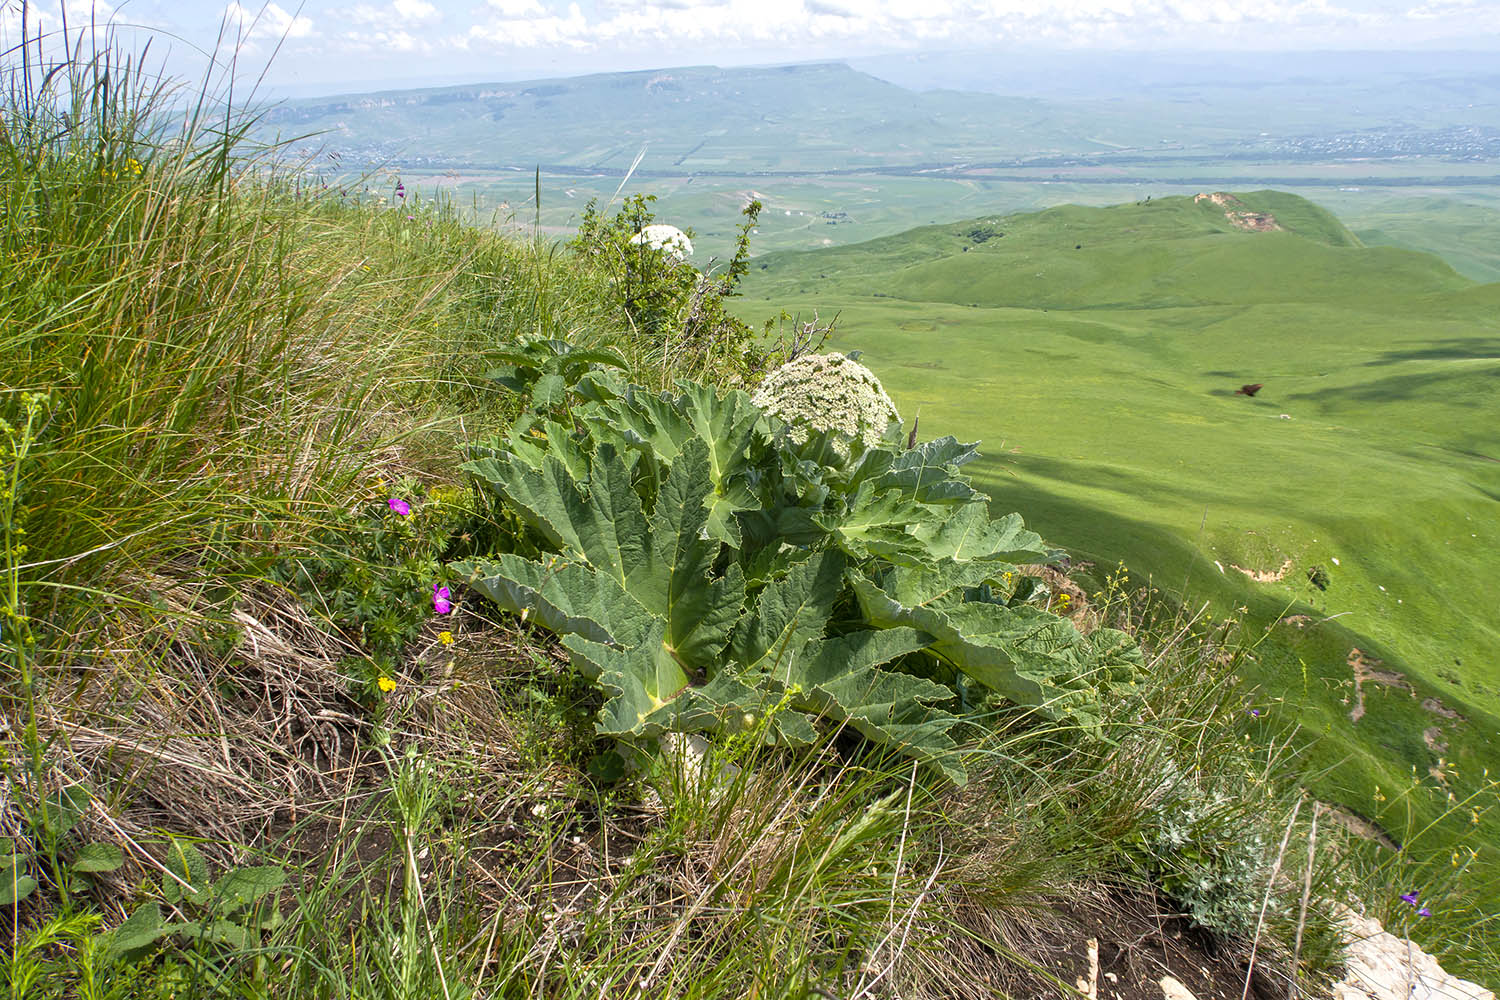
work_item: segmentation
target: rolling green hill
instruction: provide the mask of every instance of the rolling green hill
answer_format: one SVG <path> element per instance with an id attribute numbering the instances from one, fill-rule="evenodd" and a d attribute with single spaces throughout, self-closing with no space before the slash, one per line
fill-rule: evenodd
<path id="1" fill-rule="evenodd" d="M 855 246 L 763 257 L 747 288 L 746 317 L 787 305 L 840 317 L 836 347 L 863 351 L 908 419 L 920 412 L 922 437 L 951 433 L 984 442 L 980 479 L 999 509 L 1021 511 L 1046 537 L 1096 566 L 1084 574 L 1099 582 L 1118 561 L 1161 588 L 1228 613 L 1241 606 L 1256 646 L 1246 678 L 1262 688 L 1264 735 L 1293 733 L 1305 743 L 1310 786 L 1404 840 L 1500 761 L 1500 419 L 1500 285 L 1477 285 L 1431 255 L 1364 244 L 1330 214 L 1298 197 L 1261 190 L 1226 200 L 1169 198 L 1099 209 L 1073 207 L 929 227 Z M 1441 852 L 1466 830 L 1451 816 L 1411 847 Z M 1381 801 L 1416 782 L 1414 814 Z M 1500 845 L 1500 816 L 1481 816 L 1486 842 Z M 1255 397 L 1234 394 L 1245 383 L 1265 383 Z"/>

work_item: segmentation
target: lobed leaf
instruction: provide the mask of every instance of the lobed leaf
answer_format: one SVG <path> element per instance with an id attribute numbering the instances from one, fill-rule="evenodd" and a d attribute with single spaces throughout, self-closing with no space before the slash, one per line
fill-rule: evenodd
<path id="1" fill-rule="evenodd" d="M 530 616 L 533 621 L 560 635 L 576 634 L 597 642 L 626 646 L 640 643 L 651 626 L 652 614 L 611 578 L 597 573 L 589 566 L 557 556 L 548 566 L 513 554 L 502 554 L 496 559 L 454 563 L 453 570 L 468 580 L 469 586 L 505 610 Z"/>

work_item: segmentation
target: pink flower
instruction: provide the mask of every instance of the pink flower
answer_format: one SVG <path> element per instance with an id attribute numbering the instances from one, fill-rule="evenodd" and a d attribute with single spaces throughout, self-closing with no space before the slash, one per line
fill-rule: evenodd
<path id="1" fill-rule="evenodd" d="M 436 614 L 448 614 L 452 612 L 451 593 L 447 586 L 435 583 L 433 587 L 433 606 Z"/>
<path id="2" fill-rule="evenodd" d="M 388 500 L 388 505 L 391 511 L 401 516 L 406 516 L 410 514 L 410 507 L 409 503 L 399 498 L 393 497 Z"/>

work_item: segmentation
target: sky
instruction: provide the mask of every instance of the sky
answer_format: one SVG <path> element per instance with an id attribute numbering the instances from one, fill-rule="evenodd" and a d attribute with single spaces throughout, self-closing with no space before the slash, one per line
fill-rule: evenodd
<path id="1" fill-rule="evenodd" d="M 963 49 L 1251 50 L 1500 48 L 1500 0 L 639 0 L 284 0 L 266 3 L 245 0 L 67 0 L 69 24 L 111 23 L 136 45 L 146 30 L 156 35 L 152 50 L 172 74 L 199 79 L 211 55 L 222 64 L 235 57 L 238 76 L 261 77 L 272 92 L 314 94 L 474 81 L 519 79 L 690 65 L 752 65 Z M 22 0 L 0 0 L 0 45 L 8 49 L 18 41 Z M 28 1 L 30 22 L 51 31 L 61 27 L 59 0 Z"/>

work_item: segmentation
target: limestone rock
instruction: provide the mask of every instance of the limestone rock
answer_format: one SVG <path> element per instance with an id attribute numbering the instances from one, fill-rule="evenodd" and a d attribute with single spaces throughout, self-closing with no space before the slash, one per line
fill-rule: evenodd
<path id="1" fill-rule="evenodd" d="M 1163 993 L 1163 1000 L 1196 1000 L 1194 994 L 1178 980 L 1170 976 L 1163 976 L 1159 983 Z"/>
<path id="2" fill-rule="evenodd" d="M 1420 949 L 1416 944 L 1387 932 L 1377 920 L 1347 911 L 1341 915 L 1348 949 L 1348 965 L 1344 979 L 1333 987 L 1333 1000 L 1495 1000 L 1494 993 L 1476 984 L 1459 979 L 1445 972 L 1434 958 Z"/>

